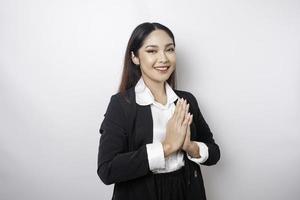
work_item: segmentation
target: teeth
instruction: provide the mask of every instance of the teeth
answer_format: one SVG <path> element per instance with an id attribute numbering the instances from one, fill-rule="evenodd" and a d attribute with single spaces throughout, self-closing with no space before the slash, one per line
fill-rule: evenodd
<path id="1" fill-rule="evenodd" d="M 165 67 L 163 68 L 157 68 L 155 69 L 163 70 L 167 70 L 169 68 Z"/>

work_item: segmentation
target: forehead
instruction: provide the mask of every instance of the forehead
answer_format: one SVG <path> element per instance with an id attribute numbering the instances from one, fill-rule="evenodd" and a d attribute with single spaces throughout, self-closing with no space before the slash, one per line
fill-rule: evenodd
<path id="1" fill-rule="evenodd" d="M 165 46 L 166 44 L 173 43 L 173 41 L 171 37 L 163 30 L 154 30 L 146 37 L 143 43 L 143 46 L 152 45 L 161 46 Z"/>

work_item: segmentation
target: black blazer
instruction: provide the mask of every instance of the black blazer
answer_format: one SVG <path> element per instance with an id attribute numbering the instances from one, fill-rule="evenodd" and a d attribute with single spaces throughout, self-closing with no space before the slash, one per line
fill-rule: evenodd
<path id="1" fill-rule="evenodd" d="M 147 157 L 146 144 L 152 143 L 153 137 L 153 123 L 150 105 L 144 106 L 136 104 L 134 86 L 126 91 L 124 96 L 119 93 L 112 95 L 99 131 L 101 135 L 99 144 L 97 173 L 104 184 L 115 184 L 112 200 L 155 200 L 153 173 L 150 171 Z M 219 147 L 215 142 L 212 134 L 200 111 L 196 98 L 190 93 L 185 91 L 173 90 L 180 98 L 183 97 L 190 105 L 189 110 L 193 115 L 193 121 L 191 125 L 191 140 L 204 142 L 208 146 L 209 158 L 201 165 L 213 165 L 217 163 L 220 158 L 220 152 Z M 198 164 L 188 159 L 184 153 L 185 167 L 185 175 L 188 188 L 186 200 L 202 200 L 206 199 L 205 190 L 202 177 L 201 170 Z"/>

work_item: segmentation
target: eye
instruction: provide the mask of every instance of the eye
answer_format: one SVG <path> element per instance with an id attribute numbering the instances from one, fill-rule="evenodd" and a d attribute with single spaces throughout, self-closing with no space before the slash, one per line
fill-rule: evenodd
<path id="1" fill-rule="evenodd" d="M 169 48 L 171 49 L 166 50 L 172 52 L 176 50 L 173 48 Z"/>
<path id="2" fill-rule="evenodd" d="M 156 50 L 148 50 L 145 52 L 152 53 L 156 53 Z"/>

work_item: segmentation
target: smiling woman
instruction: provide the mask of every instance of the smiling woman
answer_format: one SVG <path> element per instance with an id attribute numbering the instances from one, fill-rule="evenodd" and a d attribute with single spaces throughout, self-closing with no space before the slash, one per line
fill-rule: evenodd
<path id="1" fill-rule="evenodd" d="M 111 96 L 110 101 L 99 130 L 101 134 L 98 155 L 98 167 L 97 172 L 101 180 L 106 184 L 114 184 L 113 199 L 124 200 L 194 200 L 206 199 L 205 190 L 201 172 L 200 165 L 215 165 L 220 158 L 220 150 L 214 139 L 212 134 L 200 111 L 196 98 L 190 92 L 177 90 L 175 86 L 176 59 L 174 34 L 165 26 L 158 23 L 151 23 L 145 22 L 136 27 L 129 40 L 125 54 L 124 67 L 119 92 Z"/>
<path id="2" fill-rule="evenodd" d="M 131 52 L 132 60 L 134 64 L 139 66 L 142 74 L 143 80 L 145 81 L 146 85 L 150 87 L 150 89 L 155 90 L 154 96 L 157 101 L 161 100 L 165 95 L 164 87 L 164 83 L 170 76 L 175 70 L 176 62 L 175 45 L 172 38 L 163 30 L 157 29 L 150 33 L 145 39 L 142 46 L 140 48 L 136 53 L 137 55 L 132 51 Z"/>

